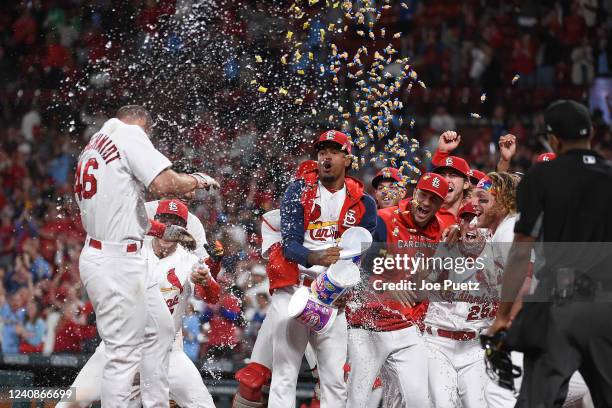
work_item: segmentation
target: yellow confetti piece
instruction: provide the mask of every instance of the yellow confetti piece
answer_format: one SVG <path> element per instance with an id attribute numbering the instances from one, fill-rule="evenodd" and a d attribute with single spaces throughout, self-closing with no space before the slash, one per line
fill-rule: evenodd
<path id="1" fill-rule="evenodd" d="M 300 69 L 301 70 L 297 70 L 297 72 L 299 75 L 303 75 L 305 74 L 304 70 Z"/>
<path id="2" fill-rule="evenodd" d="M 258 91 L 262 93 L 266 93 L 268 89 L 267 88 L 263 86 L 259 86 L 258 89 Z"/>
<path id="3" fill-rule="evenodd" d="M 288 56 L 289 55 L 285 54 L 281 57 L 281 63 L 284 65 L 288 64 L 287 63 L 287 58 Z"/>
<path id="4" fill-rule="evenodd" d="M 306 22 L 304 22 L 302 27 L 305 31 L 310 25 L 310 24 L 307 20 Z"/>
<path id="5" fill-rule="evenodd" d="M 309 5 L 311 6 L 316 4 L 317 2 L 318 4 L 318 0 L 309 0 Z"/>
<path id="6" fill-rule="evenodd" d="M 287 40 L 291 40 L 293 36 L 293 32 L 292 31 L 288 31 L 286 36 Z"/>
<path id="7" fill-rule="evenodd" d="M 285 89 L 281 87 L 278 92 L 279 92 L 279 94 L 283 95 L 287 95 L 288 93 L 289 92 Z"/>
<path id="8" fill-rule="evenodd" d="M 324 42 L 325 38 L 325 30 L 323 29 L 321 29 L 319 30 L 320 34 L 320 41 L 323 42 Z"/>
<path id="9" fill-rule="evenodd" d="M 257 55 L 256 55 L 255 54 L 255 58 L 256 62 L 260 63 L 264 61 L 262 59 L 261 56 Z"/>
<path id="10" fill-rule="evenodd" d="M 334 29 L 335 25 L 336 24 L 330 23 L 328 26 L 327 30 L 330 31 L 332 31 Z"/>
<path id="11" fill-rule="evenodd" d="M 251 80 L 250 83 L 252 85 L 256 84 L 258 82 L 255 80 Z"/>
<path id="12" fill-rule="evenodd" d="M 313 60 L 314 58 L 314 54 L 311 52 L 309 52 L 308 55 L 309 60 Z"/>

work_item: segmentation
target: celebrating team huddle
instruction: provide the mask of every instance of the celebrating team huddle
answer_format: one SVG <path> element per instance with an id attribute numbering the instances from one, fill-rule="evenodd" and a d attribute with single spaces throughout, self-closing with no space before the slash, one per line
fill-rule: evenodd
<path id="1" fill-rule="evenodd" d="M 262 254 L 266 259 L 271 301 L 248 364 L 234 375 L 240 386 L 232 402 L 235 408 L 295 408 L 298 376 L 304 355 L 318 381 L 311 406 L 359 408 L 374 407 L 514 407 L 517 401 L 514 391 L 520 389 L 520 378 L 505 385 L 489 376 L 480 337 L 493 326 L 501 297 L 501 284 L 517 220 L 517 189 L 521 175 L 507 171 L 516 147 L 516 137 L 507 134 L 500 139 L 501 158 L 496 171 L 486 174 L 472 167 L 461 157 L 450 155 L 459 145 L 462 137 L 451 131 L 441 134 L 430 171 L 411 181 L 393 166 L 380 170 L 371 182 L 375 198 L 365 193 L 363 182 L 346 174 L 352 163 L 352 144 L 346 133 L 328 129 L 314 143 L 314 159 L 300 164 L 277 209 L 264 214 L 261 220 Z M 62 402 L 58 407 L 87 406 L 99 399 L 104 407 L 168 407 L 171 399 L 182 407 L 215 407 L 198 370 L 182 350 L 181 319 L 191 295 L 215 304 L 222 288 L 214 281 L 220 268 L 205 251 L 206 237 L 202 225 L 181 200 L 200 189 L 220 188 L 213 178 L 203 173 L 183 174 L 170 170 L 171 164 L 149 141 L 152 119 L 142 106 L 126 106 L 104 125 L 79 156 L 75 191 L 87 237 L 80 259 L 81 278 L 94 307 L 102 343 L 75 380 L 77 403 Z M 565 404 L 591 404 L 586 386 L 578 373 L 571 378 Z M 516 301 L 538 284 L 529 274 Z M 510 365 L 520 370 L 523 354 L 513 351 Z M 406 267 L 392 259 L 424 260 Z M 161 200 L 145 203 L 145 191 Z M 547 162 L 555 158 L 548 153 L 537 161 Z M 517 301 L 510 318 L 520 311 Z M 531 264 L 539 262 L 533 254 Z"/>

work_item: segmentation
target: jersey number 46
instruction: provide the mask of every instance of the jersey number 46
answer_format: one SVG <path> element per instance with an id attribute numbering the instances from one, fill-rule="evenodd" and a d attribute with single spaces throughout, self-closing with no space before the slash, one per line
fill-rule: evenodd
<path id="1" fill-rule="evenodd" d="M 74 191 L 79 200 L 92 198 L 97 193 L 97 181 L 94 175 L 90 173 L 91 169 L 98 169 L 98 163 L 95 158 L 91 158 L 84 164 L 80 161 L 77 166 L 75 178 Z"/>

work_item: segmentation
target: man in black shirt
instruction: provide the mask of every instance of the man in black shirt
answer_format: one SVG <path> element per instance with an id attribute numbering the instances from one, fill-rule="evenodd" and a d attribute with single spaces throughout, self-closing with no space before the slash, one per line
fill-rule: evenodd
<path id="1" fill-rule="evenodd" d="M 509 348 L 524 352 L 524 375 L 517 407 L 560 407 L 566 397 L 569 378 L 577 370 L 582 374 L 590 390 L 595 407 L 612 407 L 612 258 L 612 166 L 590 148 L 592 129 L 589 112 L 584 106 L 573 101 L 563 100 L 552 104 L 544 113 L 549 143 L 558 155 L 556 160 L 536 164 L 523 178 L 517 189 L 518 220 L 515 225 L 515 236 L 503 277 L 500 307 L 490 333 L 509 328 L 505 342 Z M 532 301 L 526 300 L 521 311 L 510 327 L 510 310 L 527 274 L 530 255 L 537 240 L 539 249 L 535 264 L 544 266 L 536 270 L 535 276 L 539 282 Z"/>

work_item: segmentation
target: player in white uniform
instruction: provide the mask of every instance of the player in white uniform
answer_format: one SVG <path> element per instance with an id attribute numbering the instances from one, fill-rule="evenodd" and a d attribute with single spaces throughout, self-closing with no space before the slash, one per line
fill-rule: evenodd
<path id="1" fill-rule="evenodd" d="M 168 407 L 167 363 L 173 334 L 171 317 L 158 291 L 150 291 L 154 297 L 146 298 L 146 261 L 141 251 L 143 237 L 148 234 L 174 241 L 194 241 L 187 231 L 176 226 L 168 227 L 148 220 L 144 206 L 144 192 L 146 188 L 157 194 L 185 195 L 198 188 L 209 188 L 218 185 L 213 179 L 199 172 L 192 175 L 179 174 L 169 169 L 171 162 L 154 148 L 147 135 L 151 131 L 152 121 L 147 111 L 140 106 L 127 106 L 118 110 L 117 118 L 108 120 L 79 155 L 74 190 L 87 236 L 79 261 L 80 276 L 96 313 L 98 331 L 106 345 L 106 361 L 101 382 L 101 398 L 103 406 L 111 408 L 128 406 L 131 381 L 140 368 L 144 407 Z M 155 336 L 143 337 L 146 318 L 155 318 L 159 329 Z"/>
<path id="2" fill-rule="evenodd" d="M 461 241 L 450 248 L 445 245 L 439 246 L 434 257 L 441 260 L 452 259 L 458 260 L 471 259 L 475 262 L 466 267 L 451 269 L 433 269 L 427 280 L 442 283 L 448 281 L 460 283 L 475 283 L 479 287 L 465 290 L 451 290 L 431 292 L 428 297 L 429 305 L 424 321 L 424 337 L 428 350 L 429 388 L 433 406 L 437 408 L 449 408 L 459 406 L 466 408 L 479 408 L 485 406 L 484 391 L 488 379 L 482 355 L 482 350 L 478 335 L 492 324 L 498 302 L 497 281 L 499 270 L 495 267 L 491 245 L 486 245 L 486 235 L 476 227 L 475 216 L 477 215 L 472 204 L 468 203 L 460 209 L 458 215 L 461 220 Z"/>
<path id="3" fill-rule="evenodd" d="M 353 226 L 361 225 L 373 232 L 375 225 L 375 204 L 373 199 L 363 193 L 363 186 L 356 180 L 346 176 L 346 168 L 351 165 L 350 153 L 351 147 L 347 136 L 338 131 L 328 131 L 321 135 L 317 144 L 318 170 L 289 185 L 281 205 L 281 232 L 283 239 L 282 255 L 289 261 L 279 279 L 286 283 L 276 289 L 267 315 L 274 321 L 273 364 L 271 385 L 268 406 L 272 408 L 293 408 L 296 402 L 296 386 L 299 369 L 307 344 L 311 344 L 317 357 L 321 391 L 321 404 L 322 408 L 343 407 L 346 403 L 346 388 L 343 369 L 347 353 L 347 336 L 346 317 L 341 309 L 330 328 L 323 334 L 311 332 L 307 326 L 288 316 L 287 309 L 289 302 L 299 283 L 299 275 L 304 274 L 308 280 L 316 278 L 316 272 L 309 268 L 315 265 L 327 267 L 339 260 L 339 251 L 334 242 L 344 230 Z"/>
<path id="4" fill-rule="evenodd" d="M 209 274 L 208 268 L 203 264 L 194 269 L 201 258 L 188 252 L 179 245 L 156 238 L 151 239 L 147 238 L 144 242 L 142 252 L 147 257 L 148 269 L 153 281 L 159 283 L 153 287 L 160 292 L 172 316 L 175 336 L 169 359 L 168 377 L 170 398 L 183 407 L 214 408 L 214 403 L 203 382 L 199 371 L 183 351 L 182 318 L 190 297 L 194 295 L 209 303 L 217 303 L 219 296 L 220 287 Z M 58 404 L 57 408 L 67 408 L 71 406 L 87 407 L 93 402 L 100 399 L 102 370 L 105 362 L 105 344 L 101 343 L 78 375 L 71 387 L 75 387 L 77 403 L 73 405 L 63 402 Z M 163 200 L 154 203 L 156 208 L 155 218 L 161 222 L 190 227 L 189 223 L 201 225 L 195 216 L 190 217 L 186 206 L 177 200 Z M 140 387 L 136 384 L 132 389 L 129 407 L 140 407 Z M 156 333 L 155 322 L 149 319 L 145 331 L 147 335 Z"/>

